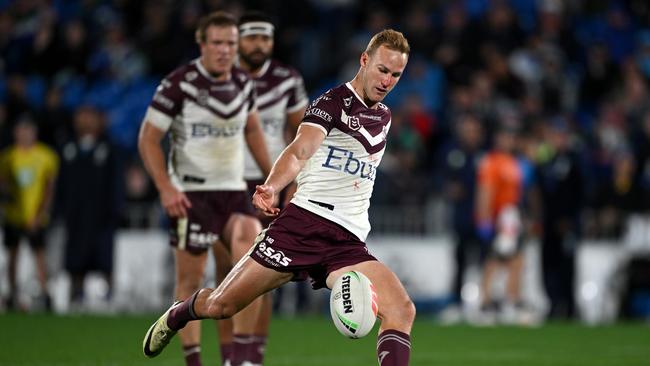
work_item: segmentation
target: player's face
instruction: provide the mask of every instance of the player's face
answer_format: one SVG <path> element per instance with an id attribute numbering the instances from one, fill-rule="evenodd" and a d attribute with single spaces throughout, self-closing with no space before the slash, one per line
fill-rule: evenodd
<path id="1" fill-rule="evenodd" d="M 14 134 L 15 140 L 18 145 L 23 146 L 31 146 L 36 141 L 37 137 L 37 132 L 35 127 L 29 124 L 19 124 L 15 127 Z"/>
<path id="2" fill-rule="evenodd" d="M 273 38 L 267 35 L 257 34 L 240 37 L 239 50 L 239 54 L 241 59 L 252 68 L 256 69 L 260 67 L 271 57 L 273 46 Z"/>
<path id="3" fill-rule="evenodd" d="M 229 72 L 233 65 L 237 51 L 238 37 L 238 29 L 234 26 L 209 26 L 206 30 L 206 34 L 205 41 L 200 43 L 201 55 L 201 61 L 203 65 L 209 73 L 218 76 L 223 74 Z"/>
<path id="4" fill-rule="evenodd" d="M 402 75 L 408 60 L 408 54 L 389 49 L 382 45 L 376 49 L 373 55 L 363 54 L 361 60 L 363 79 L 363 86 L 366 98 L 374 103 L 382 101 L 388 93 L 392 90 L 399 80 Z"/>

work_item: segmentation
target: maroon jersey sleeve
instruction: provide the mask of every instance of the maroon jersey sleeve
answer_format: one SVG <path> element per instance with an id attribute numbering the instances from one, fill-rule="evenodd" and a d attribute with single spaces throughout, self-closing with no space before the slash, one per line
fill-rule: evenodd
<path id="1" fill-rule="evenodd" d="M 164 78 L 158 86 L 150 104 L 151 107 L 172 118 L 173 118 L 180 113 L 182 108 L 184 95 L 180 87 L 180 73 L 178 69 Z"/>
<path id="2" fill-rule="evenodd" d="M 337 98 L 328 91 L 328 92 L 322 95 L 311 103 L 308 107 L 303 118 L 302 123 L 316 124 L 324 128 L 329 133 L 333 127 L 336 118 L 340 116 L 341 108 L 339 98 Z"/>

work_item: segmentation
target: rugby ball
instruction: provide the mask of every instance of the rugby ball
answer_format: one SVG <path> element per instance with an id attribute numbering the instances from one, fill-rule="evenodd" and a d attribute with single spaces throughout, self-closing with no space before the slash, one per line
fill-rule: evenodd
<path id="1" fill-rule="evenodd" d="M 330 311 L 333 322 L 338 331 L 346 337 L 355 339 L 363 337 L 371 331 L 376 321 L 378 308 L 377 303 L 377 296 L 373 286 L 369 279 L 362 273 L 358 271 L 349 271 L 337 278 L 332 288 L 330 299 Z"/>

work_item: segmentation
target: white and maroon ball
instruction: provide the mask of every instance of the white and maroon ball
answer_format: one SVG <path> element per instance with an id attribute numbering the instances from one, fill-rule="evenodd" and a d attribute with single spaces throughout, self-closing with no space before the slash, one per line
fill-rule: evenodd
<path id="1" fill-rule="evenodd" d="M 370 280 L 362 273 L 358 271 L 350 271 L 341 275 L 335 282 L 332 288 L 330 299 L 330 310 L 332 319 L 338 331 L 346 337 L 355 339 L 363 337 L 371 331 L 376 321 L 378 308 L 377 303 L 377 296 Z"/>

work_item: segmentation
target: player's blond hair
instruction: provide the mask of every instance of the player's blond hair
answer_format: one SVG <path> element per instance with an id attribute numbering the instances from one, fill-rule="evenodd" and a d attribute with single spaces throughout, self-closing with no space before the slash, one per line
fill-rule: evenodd
<path id="1" fill-rule="evenodd" d="M 206 34 L 207 30 L 210 26 L 225 27 L 229 27 L 231 26 L 237 28 L 238 23 L 235 17 L 231 14 L 227 12 L 221 11 L 216 11 L 207 15 L 200 19 L 195 33 L 195 38 L 197 43 L 204 43 L 206 40 Z"/>
<path id="2" fill-rule="evenodd" d="M 371 55 L 382 45 L 389 49 L 397 51 L 408 54 L 410 53 L 410 48 L 409 44 L 407 40 L 401 32 L 390 29 L 386 29 L 374 35 L 370 41 L 365 51 L 369 55 Z"/>

